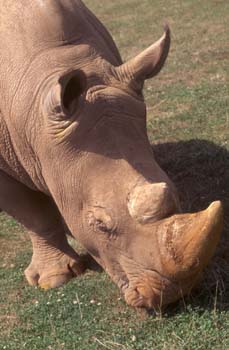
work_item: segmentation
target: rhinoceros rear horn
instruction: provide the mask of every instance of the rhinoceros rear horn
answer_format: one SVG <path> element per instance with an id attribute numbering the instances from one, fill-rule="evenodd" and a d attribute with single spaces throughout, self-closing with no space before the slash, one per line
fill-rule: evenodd
<path id="1" fill-rule="evenodd" d="M 78 102 L 80 97 L 84 91 L 86 87 L 86 77 L 83 71 L 79 70 L 74 70 L 64 74 L 59 78 L 57 83 L 50 89 L 48 94 L 45 99 L 44 103 L 44 107 L 46 114 L 51 115 L 56 115 L 64 117 L 72 116 L 71 115 L 76 112 L 78 106 Z"/>
<path id="2" fill-rule="evenodd" d="M 132 218 L 143 224 L 160 220 L 176 212 L 179 206 L 178 205 L 175 194 L 173 192 L 166 183 L 162 182 L 160 183 L 144 184 L 141 186 L 136 186 L 130 194 L 128 200 L 128 206 L 129 212 Z"/>
<path id="3" fill-rule="evenodd" d="M 135 80 L 139 82 L 142 82 L 147 79 L 151 78 L 160 72 L 165 62 L 169 52 L 170 44 L 170 30 L 167 24 L 165 27 L 165 31 L 163 35 L 159 40 L 132 59 L 131 59 L 122 65 L 116 68 L 119 76 L 121 80 L 126 81 L 131 80 Z"/>

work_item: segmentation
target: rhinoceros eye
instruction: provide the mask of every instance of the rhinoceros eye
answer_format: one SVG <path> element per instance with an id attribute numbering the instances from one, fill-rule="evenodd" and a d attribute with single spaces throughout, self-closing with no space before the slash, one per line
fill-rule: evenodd
<path id="1" fill-rule="evenodd" d="M 88 213 L 88 221 L 90 228 L 91 226 L 94 231 L 96 231 L 111 233 L 115 233 L 116 227 L 114 221 L 113 221 L 111 216 L 106 212 L 104 208 L 93 208 L 93 210 Z"/>

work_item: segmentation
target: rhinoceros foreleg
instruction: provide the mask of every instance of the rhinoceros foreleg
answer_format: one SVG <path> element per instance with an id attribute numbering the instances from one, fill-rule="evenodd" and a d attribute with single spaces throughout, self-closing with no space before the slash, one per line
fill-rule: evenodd
<path id="1" fill-rule="evenodd" d="M 10 215 L 14 217 L 28 229 L 32 241 L 33 251 L 32 261 L 29 266 L 25 271 L 26 278 L 31 285 L 39 285 L 44 289 L 57 287 L 69 281 L 72 277 L 76 276 L 84 271 L 84 267 L 79 257 L 73 249 L 68 244 L 60 214 L 51 199 L 42 193 L 31 190 L 22 184 L 0 171 L 0 207 Z"/>

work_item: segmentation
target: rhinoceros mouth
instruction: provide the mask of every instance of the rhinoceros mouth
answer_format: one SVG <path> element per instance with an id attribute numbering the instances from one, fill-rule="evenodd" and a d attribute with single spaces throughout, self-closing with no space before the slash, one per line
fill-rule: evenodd
<path id="1" fill-rule="evenodd" d="M 175 280 L 169 279 L 156 271 L 146 271 L 145 273 L 141 274 L 137 280 L 129 281 L 128 280 L 128 284 L 124 284 L 122 288 L 123 293 L 126 301 L 130 306 L 151 309 L 158 311 L 167 305 L 175 302 L 179 299 L 190 293 L 193 288 L 195 287 L 201 276 L 201 272 L 197 273 L 196 276 L 191 279 L 184 280 L 179 282 Z"/>
<path id="2" fill-rule="evenodd" d="M 149 269 L 135 261 L 126 255 L 122 255 L 122 277 L 114 280 L 123 294 L 128 306 L 150 309 L 159 310 L 171 303 L 175 302 L 179 299 L 190 293 L 190 292 L 199 280 L 201 270 L 198 269 L 193 272 L 192 277 L 178 280 L 174 278 L 167 276 L 160 272 L 154 269 Z"/>
<path id="3" fill-rule="evenodd" d="M 165 291 L 166 287 L 172 283 L 165 279 L 157 272 L 154 271 L 149 273 L 141 273 L 139 277 L 135 278 L 131 281 L 129 281 L 128 286 L 126 284 L 122 290 L 124 296 L 127 303 L 128 304 L 134 307 L 139 307 L 152 308 L 161 306 L 163 302 L 163 291 Z"/>

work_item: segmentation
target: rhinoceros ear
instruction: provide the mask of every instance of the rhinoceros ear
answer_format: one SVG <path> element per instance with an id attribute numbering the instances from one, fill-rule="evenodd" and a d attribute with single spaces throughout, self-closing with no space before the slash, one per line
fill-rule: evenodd
<path id="1" fill-rule="evenodd" d="M 68 72 L 63 75 L 59 78 L 57 83 L 51 88 L 46 96 L 43 107 L 47 115 L 51 115 L 55 116 L 59 119 L 60 117 L 65 118 L 73 115 L 77 110 L 80 96 L 82 95 L 86 88 L 86 77 L 83 71 L 79 70 L 75 70 Z"/>
<path id="2" fill-rule="evenodd" d="M 82 70 L 74 70 L 61 77 L 60 76 L 59 83 L 61 87 L 61 102 L 63 110 L 68 114 L 73 114 L 76 109 L 78 104 L 78 100 L 80 96 L 84 91 L 86 87 L 86 77 Z"/>
<path id="3" fill-rule="evenodd" d="M 171 38 L 170 40 L 170 30 L 167 24 L 165 27 L 165 31 L 163 35 L 159 40 L 149 47 L 143 51 L 137 56 L 118 67 L 116 69 L 121 80 L 128 81 L 134 80 L 138 82 L 144 82 L 144 80 L 151 78 L 160 72 L 165 62 L 169 52 Z"/>

